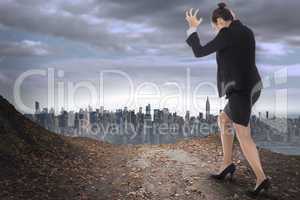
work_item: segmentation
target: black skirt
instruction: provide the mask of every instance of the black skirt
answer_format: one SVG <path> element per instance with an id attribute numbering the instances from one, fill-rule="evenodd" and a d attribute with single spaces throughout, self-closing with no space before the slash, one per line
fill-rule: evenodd
<path id="1" fill-rule="evenodd" d="M 228 115 L 231 120 L 236 123 L 241 125 L 248 126 L 248 124 L 250 119 L 252 107 L 258 99 L 260 95 L 261 91 L 262 90 L 257 90 L 259 91 L 255 91 L 252 96 L 250 91 L 233 91 L 228 94 L 226 94 L 226 99 L 228 99 L 228 101 L 224 108 L 224 112 Z"/>

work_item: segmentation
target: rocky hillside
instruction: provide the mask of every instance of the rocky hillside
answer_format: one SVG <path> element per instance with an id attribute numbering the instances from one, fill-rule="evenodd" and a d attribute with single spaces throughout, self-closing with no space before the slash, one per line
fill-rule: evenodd
<path id="1" fill-rule="evenodd" d="M 164 199 L 175 200 L 226 200 L 241 199 L 246 200 L 250 198 L 245 195 L 245 191 L 254 187 L 254 176 L 243 156 L 237 142 L 234 146 L 234 161 L 238 167 L 233 181 L 216 182 L 208 178 L 209 173 L 217 171 L 222 159 L 222 150 L 219 137 L 214 135 L 204 139 L 182 140 L 175 144 L 155 145 L 113 145 L 85 138 L 74 138 L 62 137 L 47 131 L 24 117 L 4 98 L 0 97 L 0 199 L 10 200 L 43 199 L 114 200 L 160 200 Z M 260 153 L 265 170 L 272 182 L 271 192 L 262 194 L 259 199 L 297 200 L 300 195 L 300 157 L 283 155 L 260 149 Z"/>
<path id="2" fill-rule="evenodd" d="M 107 194 L 114 194 L 111 190 L 115 190 L 115 195 L 120 195 L 125 196 L 128 192 L 128 187 L 124 189 L 113 188 L 110 182 L 122 174 L 126 173 L 126 169 L 115 172 L 113 166 L 126 166 L 128 154 L 121 146 L 117 148 L 109 144 L 84 138 L 70 138 L 59 136 L 44 129 L 26 118 L 20 113 L 6 100 L 0 95 L 0 199 L 6 200 L 13 199 L 104 199 L 108 199 Z"/>
<path id="3" fill-rule="evenodd" d="M 0 150 L 2 158 L 4 157 L 13 159 L 21 153 L 29 153 L 32 151 L 38 152 L 39 151 L 53 151 L 56 147 L 64 144 L 64 141 L 58 136 L 43 129 L 36 124 L 32 122 L 26 118 L 13 107 L 7 100 L 0 96 Z"/>

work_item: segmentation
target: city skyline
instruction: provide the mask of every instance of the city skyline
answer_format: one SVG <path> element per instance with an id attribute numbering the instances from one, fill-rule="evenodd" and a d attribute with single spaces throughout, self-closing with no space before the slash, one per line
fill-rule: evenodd
<path id="1" fill-rule="evenodd" d="M 152 109 L 150 104 L 146 105 L 144 113 L 142 106 L 137 113 L 133 110 L 128 110 L 126 106 L 122 109 L 118 109 L 114 112 L 106 110 L 103 106 L 95 110 L 90 109 L 81 109 L 77 112 L 61 110 L 60 114 L 55 115 L 53 108 L 49 111 L 45 108 L 41 109 L 39 102 L 35 102 L 35 114 L 25 114 L 25 116 L 45 128 L 53 132 L 64 135 L 92 137 L 98 139 L 107 141 L 113 143 L 132 143 L 136 144 L 143 143 L 166 143 L 173 142 L 177 139 L 186 137 L 205 136 L 209 134 L 215 133 L 217 129 L 216 125 L 217 116 L 210 115 L 210 108 L 208 99 L 207 98 L 205 120 L 202 112 L 197 116 L 191 116 L 188 110 L 184 117 L 168 111 L 168 108 L 160 109 Z M 153 110 L 153 115 L 151 114 Z"/>
<path id="2" fill-rule="evenodd" d="M 207 97 L 206 104 L 206 108 L 205 112 L 200 112 L 194 116 L 188 111 L 183 115 L 172 112 L 167 108 L 159 109 L 152 108 L 150 104 L 139 108 L 137 112 L 126 107 L 117 109 L 113 111 L 108 110 L 103 107 L 98 108 L 95 110 L 91 108 L 81 109 L 77 112 L 71 111 L 67 111 L 62 109 L 60 113 L 55 114 L 53 109 L 49 110 L 41 107 L 39 103 L 35 102 L 35 114 L 25 114 L 25 117 L 35 122 L 46 129 L 59 134 L 76 137 L 89 137 L 117 144 L 140 144 L 149 143 L 153 144 L 174 143 L 177 139 L 199 137 L 205 137 L 211 134 L 216 134 L 219 130 L 217 123 L 218 115 L 211 114 L 209 100 Z M 280 118 L 270 115 L 269 110 L 264 113 L 259 112 L 258 116 L 252 114 L 249 121 L 251 128 L 251 132 L 253 136 L 261 145 L 272 144 L 290 145 L 293 146 L 298 145 L 300 141 L 300 116 L 294 119 L 290 118 Z"/>
<path id="3" fill-rule="evenodd" d="M 214 114 L 211 114 L 211 108 L 210 103 L 208 97 L 205 103 L 206 107 L 205 111 L 200 111 L 195 115 L 191 114 L 191 113 L 188 109 L 183 115 L 174 111 L 173 111 L 166 107 L 160 108 L 153 108 L 149 103 L 143 106 L 141 106 L 137 109 L 131 109 L 126 106 L 122 108 L 118 108 L 114 110 L 111 110 L 104 107 L 106 106 L 101 106 L 98 108 L 89 106 L 84 108 L 80 108 L 77 110 L 67 110 L 62 107 L 61 108 L 61 109 L 56 111 L 53 108 L 41 107 L 39 102 L 35 101 L 35 112 L 33 113 L 24 113 L 25 115 L 28 114 L 52 113 L 56 116 L 58 116 L 64 112 L 72 113 L 87 112 L 109 112 L 111 113 L 121 111 L 127 111 L 137 113 L 147 113 L 147 108 L 147 107 L 151 107 L 150 111 L 150 115 L 153 117 L 155 113 L 155 111 L 159 110 L 161 111 L 166 110 L 166 111 L 183 117 L 183 116 L 188 114 L 190 117 L 194 117 L 201 116 L 205 119 L 209 118 L 210 115 L 214 116 Z M 276 115 L 267 110 L 263 111 L 265 112 L 258 111 L 258 113 L 254 113 L 252 112 L 251 116 L 256 116 L 260 118 L 264 117 L 265 118 L 267 119 L 272 118 L 276 118 Z M 300 114 L 299 116 L 295 116 L 294 118 L 300 118 Z M 219 113 L 220 112 L 224 109 L 219 109 Z M 145 110 L 146 112 L 142 112 Z"/>

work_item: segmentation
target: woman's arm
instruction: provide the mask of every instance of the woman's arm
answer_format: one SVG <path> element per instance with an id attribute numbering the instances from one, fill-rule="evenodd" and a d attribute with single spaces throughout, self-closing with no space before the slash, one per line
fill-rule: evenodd
<path id="1" fill-rule="evenodd" d="M 229 31 L 228 28 L 224 27 L 226 28 L 222 28 L 214 39 L 203 46 L 201 45 L 199 37 L 197 32 L 193 32 L 186 40 L 187 44 L 191 47 L 196 58 L 197 57 L 203 57 L 220 50 L 227 47 L 229 44 L 230 46 L 230 39 L 228 31 Z"/>

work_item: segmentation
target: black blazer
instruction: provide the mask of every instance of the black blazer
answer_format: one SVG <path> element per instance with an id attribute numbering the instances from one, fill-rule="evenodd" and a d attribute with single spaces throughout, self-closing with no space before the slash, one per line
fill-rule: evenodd
<path id="1" fill-rule="evenodd" d="M 186 39 L 187 44 L 192 48 L 195 57 L 202 57 L 210 54 L 216 52 L 217 66 L 217 84 L 219 97 L 226 96 L 231 92 L 237 90 L 248 91 L 252 89 L 256 91 L 263 88 L 262 81 L 257 69 L 255 61 L 255 40 L 254 35 L 251 29 L 244 25 L 238 20 L 234 20 L 229 27 L 222 28 L 214 39 L 203 46 L 201 45 L 197 31 L 193 33 Z"/>

